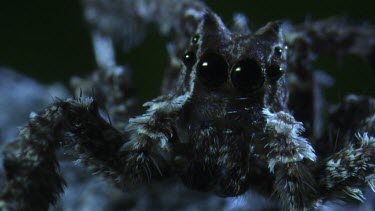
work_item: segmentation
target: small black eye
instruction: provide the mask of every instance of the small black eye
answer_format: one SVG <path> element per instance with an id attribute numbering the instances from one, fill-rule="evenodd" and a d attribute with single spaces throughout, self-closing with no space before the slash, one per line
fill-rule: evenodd
<path id="1" fill-rule="evenodd" d="M 274 55 L 279 58 L 282 56 L 283 51 L 281 47 L 277 46 L 274 48 Z"/>
<path id="2" fill-rule="evenodd" d="M 199 35 L 195 35 L 194 37 L 193 35 L 192 42 L 194 44 L 198 43 L 199 37 Z"/>
<path id="3" fill-rule="evenodd" d="M 203 83 L 209 86 L 218 86 L 224 83 L 227 79 L 227 75 L 228 65 L 225 60 L 221 55 L 214 53 L 205 53 L 201 58 L 197 66 L 197 73 L 198 77 L 202 82 Z"/>
<path id="4" fill-rule="evenodd" d="M 237 63 L 233 68 L 231 74 L 231 79 L 234 86 L 241 91 L 250 92 L 254 91 L 258 89 L 263 85 L 264 81 L 264 77 L 261 65 L 260 64 L 257 60 L 253 59 L 246 59 L 238 62 Z"/>
<path id="5" fill-rule="evenodd" d="M 277 80 L 283 75 L 284 71 L 280 66 L 280 65 L 274 62 L 272 63 L 271 64 L 267 66 L 267 74 L 269 78 L 273 81 L 276 81 Z"/>
<path id="6" fill-rule="evenodd" d="M 196 61 L 196 57 L 194 53 L 189 51 L 190 52 L 186 52 L 183 56 L 183 61 L 186 66 L 190 66 L 190 67 L 194 65 Z"/>

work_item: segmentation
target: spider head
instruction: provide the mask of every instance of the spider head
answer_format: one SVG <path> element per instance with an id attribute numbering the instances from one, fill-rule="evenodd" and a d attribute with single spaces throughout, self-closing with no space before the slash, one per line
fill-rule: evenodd
<path id="1" fill-rule="evenodd" d="M 272 22 L 252 34 L 248 34 L 232 33 L 223 23 L 217 15 L 207 10 L 202 21 L 197 30 L 196 35 L 192 37 L 191 43 L 184 55 L 182 60 L 184 65 L 183 72 L 182 83 L 184 87 L 192 92 L 192 100 L 197 99 L 199 103 L 229 107 L 230 102 L 234 102 L 238 99 L 243 99 L 246 103 L 246 107 L 256 103 L 261 110 L 264 107 L 275 107 L 275 110 L 282 110 L 285 106 L 287 100 L 285 87 L 286 49 L 283 43 L 283 38 L 281 30 L 281 24 L 278 22 Z"/>
<path id="2" fill-rule="evenodd" d="M 234 196 L 244 192 L 248 184 L 257 175 L 251 175 L 250 171 L 242 171 L 251 159 L 262 160 L 264 146 L 259 146 L 260 140 L 264 136 L 265 118 L 261 112 L 265 107 L 277 111 L 285 109 L 286 99 L 285 79 L 284 72 L 286 65 L 285 59 L 286 55 L 280 24 L 276 22 L 270 23 L 252 34 L 232 33 L 214 13 L 207 11 L 183 58 L 183 68 L 181 72 L 180 84 L 190 95 L 178 123 L 177 131 L 182 142 L 191 144 L 192 153 L 186 159 L 191 161 L 186 168 L 183 180 L 186 185 L 194 189 L 203 190 L 215 190 L 216 194 L 224 196 Z M 231 178 L 237 178 L 233 183 Z M 207 180 L 202 180 L 203 176 Z"/>

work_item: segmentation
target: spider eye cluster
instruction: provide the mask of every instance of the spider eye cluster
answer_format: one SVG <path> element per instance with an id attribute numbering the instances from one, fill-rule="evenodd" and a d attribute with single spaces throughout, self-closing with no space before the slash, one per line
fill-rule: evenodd
<path id="1" fill-rule="evenodd" d="M 229 65 L 224 56 L 212 50 L 204 52 L 201 56 L 197 56 L 195 52 L 190 50 L 185 53 L 182 58 L 183 62 L 187 67 L 191 68 L 196 65 L 197 76 L 201 83 L 209 87 L 218 87 L 229 81 L 238 91 L 250 93 L 260 89 L 264 84 L 266 75 L 270 80 L 275 82 L 281 77 L 284 72 L 280 65 L 283 60 L 283 47 L 277 46 L 273 48 L 271 60 L 264 65 L 262 63 L 259 59 L 253 58 L 246 58 L 236 61 L 233 66 Z M 197 44 L 200 38 L 199 35 L 194 35 L 190 41 L 193 46 Z"/>
<path id="2" fill-rule="evenodd" d="M 259 61 L 255 59 L 244 59 L 239 61 L 231 68 L 230 72 L 230 79 L 235 88 L 241 91 L 246 92 L 252 92 L 258 89 L 263 86 L 264 80 L 264 76 L 263 72 L 262 67 Z M 228 64 L 223 56 L 219 54 L 211 52 L 203 54 L 197 65 L 197 75 L 200 81 L 207 86 L 212 87 L 217 87 L 225 83 L 228 79 L 228 72 L 229 68 Z"/>

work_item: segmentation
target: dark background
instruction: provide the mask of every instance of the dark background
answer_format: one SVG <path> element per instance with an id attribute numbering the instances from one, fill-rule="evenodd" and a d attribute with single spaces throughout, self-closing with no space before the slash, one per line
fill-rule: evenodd
<path id="1" fill-rule="evenodd" d="M 80 1 L 74 0 L 34 0 L 32 1 L 2 1 L 0 8 L 0 66 L 10 67 L 26 74 L 42 82 L 62 81 L 66 83 L 72 75 L 84 75 L 96 68 L 88 28 L 84 21 Z M 233 12 L 244 12 L 249 18 L 253 30 L 272 20 L 281 19 L 288 19 L 295 23 L 301 22 L 307 19 L 315 20 L 332 16 L 345 16 L 358 23 L 375 23 L 374 7 L 368 1 L 316 0 L 294 1 L 256 0 L 231 1 L 225 0 L 211 0 L 206 3 L 223 18 L 224 22 L 229 25 L 232 21 Z M 128 64 L 134 69 L 136 83 L 143 99 L 149 99 L 158 95 L 162 72 L 168 60 L 165 48 L 166 39 L 156 35 L 155 30 L 148 30 L 150 34 L 142 45 L 121 57 L 121 63 Z M 375 96 L 375 72 L 359 58 L 354 56 L 345 56 L 337 63 L 334 57 L 327 55 L 318 61 L 317 68 L 323 69 L 336 78 L 336 85 L 329 90 L 329 99 L 337 101 L 347 94 L 353 92 Z"/>

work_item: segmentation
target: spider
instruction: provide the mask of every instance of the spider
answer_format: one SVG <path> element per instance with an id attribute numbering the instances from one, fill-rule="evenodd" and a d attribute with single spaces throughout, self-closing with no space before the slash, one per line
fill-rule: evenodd
<path id="1" fill-rule="evenodd" d="M 307 210 L 316 208 L 327 200 L 363 201 L 362 188 L 367 185 L 374 189 L 375 117 L 375 99 L 365 96 L 349 95 L 343 103 L 328 111 L 328 125 L 321 125 L 324 120 L 323 103 L 318 100 L 327 79 L 313 71 L 312 63 L 317 55 L 326 52 L 357 53 L 374 63 L 374 28 L 349 25 L 338 19 L 309 23 L 295 27 L 279 22 L 272 22 L 252 33 L 239 16 L 232 30 L 228 29 L 217 15 L 202 4 L 182 1 L 179 13 L 183 14 L 175 24 L 175 39 L 169 47 L 171 61 L 163 85 L 163 95 L 143 105 L 149 109 L 143 114 L 129 119 L 137 110 L 130 77 L 123 69 L 104 62 L 100 63 L 101 69 L 88 78 L 73 81 L 77 94 L 75 99 L 57 99 L 55 103 L 38 113 L 31 113 L 29 122 L 21 131 L 16 141 L 8 145 L 4 152 L 4 164 L 7 180 L 1 194 L 0 207 L 4 210 L 47 210 L 63 190 L 64 180 L 59 174 L 56 152 L 59 147 L 79 160 L 95 173 L 99 173 L 121 188 L 131 188 L 138 184 L 178 177 L 187 188 L 203 192 L 211 192 L 222 197 L 238 196 L 251 190 L 273 199 L 285 210 Z M 87 87 L 95 88 L 94 98 L 84 97 Z M 105 107 L 110 118 L 106 118 L 101 107 Z M 98 40 L 102 35 L 97 31 Z"/>

